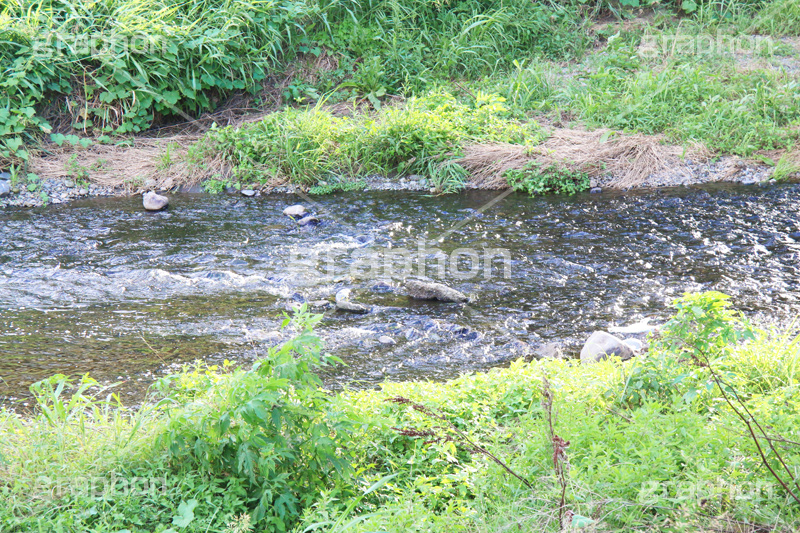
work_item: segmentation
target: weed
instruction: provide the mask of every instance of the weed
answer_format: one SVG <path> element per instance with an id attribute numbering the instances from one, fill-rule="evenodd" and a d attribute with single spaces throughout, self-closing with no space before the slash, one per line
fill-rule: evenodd
<path id="1" fill-rule="evenodd" d="M 561 194 L 572 194 L 586 190 L 590 185 L 590 180 L 587 174 L 566 169 L 553 165 L 544 168 L 535 162 L 527 163 L 521 170 L 512 169 L 505 171 L 504 175 L 510 186 L 516 190 L 532 195 L 540 195 L 552 193 Z"/>

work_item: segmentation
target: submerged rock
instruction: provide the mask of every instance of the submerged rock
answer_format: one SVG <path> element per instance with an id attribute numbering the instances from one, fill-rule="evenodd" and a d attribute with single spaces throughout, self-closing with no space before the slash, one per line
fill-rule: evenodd
<path id="1" fill-rule="evenodd" d="M 336 309 L 349 312 L 361 314 L 365 314 L 369 312 L 369 308 L 363 305 L 350 300 L 351 294 L 351 289 L 342 289 L 335 294 L 335 301 Z"/>
<path id="2" fill-rule="evenodd" d="M 594 363 L 605 359 L 611 355 L 619 356 L 623 361 L 634 357 L 635 353 L 631 346 L 630 346 L 620 339 L 604 331 L 594 331 L 586 342 L 580 353 L 580 359 L 582 363 Z"/>
<path id="3" fill-rule="evenodd" d="M 292 218 L 296 219 L 300 219 L 304 217 L 307 213 L 306 209 L 302 204 L 293 205 L 288 207 L 283 210 L 283 214 Z"/>
<path id="4" fill-rule="evenodd" d="M 319 224 L 320 220 L 316 217 L 312 215 L 308 215 L 296 221 L 299 226 L 315 226 Z"/>
<path id="5" fill-rule="evenodd" d="M 146 210 L 151 211 L 159 211 L 165 209 L 169 204 L 169 199 L 152 191 L 149 191 L 143 194 L 143 206 Z"/>
<path id="6" fill-rule="evenodd" d="M 392 338 L 386 335 L 383 335 L 378 338 L 378 342 L 381 344 L 386 345 L 395 345 L 396 341 Z"/>
<path id="7" fill-rule="evenodd" d="M 457 290 L 440 283 L 426 282 L 415 280 L 407 280 L 405 283 L 405 288 L 410 298 L 424 300 L 436 300 L 444 302 L 451 302 L 464 303 L 469 301 L 469 297 Z"/>

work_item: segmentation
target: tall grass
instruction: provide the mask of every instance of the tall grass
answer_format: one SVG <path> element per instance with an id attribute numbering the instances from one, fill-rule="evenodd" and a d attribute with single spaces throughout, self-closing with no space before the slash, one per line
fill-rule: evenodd
<path id="1" fill-rule="evenodd" d="M 533 144 L 539 141 L 541 133 L 536 122 L 522 124 L 510 118 L 502 97 L 479 92 L 471 102 L 463 102 L 447 92 L 436 92 L 410 99 L 405 105 L 385 108 L 374 114 L 363 114 L 345 118 L 336 117 L 319 105 L 305 109 L 290 108 L 269 115 L 262 120 L 239 128 L 230 127 L 212 130 L 191 152 L 197 166 L 220 158 L 224 160 L 239 183 L 266 182 L 276 179 L 309 185 L 323 179 L 352 179 L 364 174 L 379 174 L 383 176 L 422 174 L 429 178 L 440 192 L 461 188 L 466 177 L 465 170 L 453 162 L 465 144 L 479 142 L 507 142 L 521 144 Z"/>

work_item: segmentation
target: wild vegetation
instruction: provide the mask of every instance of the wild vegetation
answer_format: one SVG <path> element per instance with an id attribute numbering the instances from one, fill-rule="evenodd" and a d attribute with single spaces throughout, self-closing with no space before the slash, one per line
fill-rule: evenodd
<path id="1" fill-rule="evenodd" d="M 613 358 L 590 366 L 567 360 L 517 361 L 509 367 L 445 382 L 384 383 L 380 389 L 332 393 L 322 390 L 316 371 L 339 361 L 326 355 L 312 328 L 319 318 L 302 311 L 288 324 L 298 335 L 249 368 L 193 366 L 161 381 L 149 402 L 135 411 L 119 405 L 111 389 L 99 390 L 88 377 L 71 389 L 62 375 L 34 386 L 38 410 L 27 416 L 2 410 L 0 522 L 4 531 L 158 532 L 331 531 L 549 531 L 795 531 L 800 524 L 798 431 L 800 340 L 792 330 L 784 333 L 756 328 L 719 293 L 701 293 L 677 299 L 674 316 L 645 355 L 625 363 Z"/>
<path id="2" fill-rule="evenodd" d="M 798 36 L 797 0 L 774 0 L 653 2 L 649 0 L 544 2 L 462 0 L 442 3 L 405 0 L 260 3 L 252 0 L 215 0 L 175 3 L 162 0 L 117 0 L 100 4 L 87 0 L 16 0 L 6 3 L 0 16 L 0 88 L 0 166 L 13 165 L 16 173 L 27 177 L 31 149 L 48 150 L 49 142 L 74 145 L 78 153 L 91 144 L 129 142 L 130 135 L 234 107 L 277 110 L 259 126 L 246 125 L 239 133 L 213 131 L 205 142 L 218 148 L 239 172 L 220 169 L 212 150 L 194 172 L 225 183 L 269 183 L 277 174 L 307 186 L 323 178 L 315 170 L 336 174 L 376 171 L 399 175 L 430 172 L 439 190 L 457 190 L 465 175 L 456 164 L 442 164 L 443 141 L 452 144 L 454 157 L 466 141 L 486 141 L 481 138 L 437 139 L 420 154 L 407 145 L 406 131 L 384 130 L 383 161 L 353 161 L 364 150 L 367 137 L 341 131 L 365 123 L 376 124 L 420 114 L 408 97 L 431 99 L 449 92 L 465 110 L 482 110 L 481 97 L 506 98 L 497 119 L 535 133 L 523 142 L 532 145 L 545 139 L 538 124 L 610 129 L 626 133 L 664 134 L 666 141 L 688 147 L 703 145 L 713 154 L 733 154 L 775 165 L 783 155 L 796 163 L 800 96 L 796 70 L 771 68 L 774 62 L 797 61 L 798 50 L 778 38 Z M 286 157 L 279 167 L 241 147 L 253 131 Z M 558 170 L 572 184 L 585 169 L 575 169 L 565 160 Z M 312 144 L 294 146 L 284 133 L 270 134 L 286 127 Z M 357 116 L 331 118 L 344 101 Z M 710 36 L 726 36 L 722 46 L 700 47 Z M 329 122 L 337 125 L 329 140 L 318 135 Z M 449 122 L 448 110 L 442 109 L 438 121 Z M 680 46 L 676 36 L 697 38 Z M 427 108 L 428 119 L 439 111 Z"/>

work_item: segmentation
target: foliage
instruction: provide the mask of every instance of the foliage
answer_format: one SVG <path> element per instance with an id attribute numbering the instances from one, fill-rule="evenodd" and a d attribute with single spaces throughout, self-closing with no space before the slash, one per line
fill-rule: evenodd
<path id="1" fill-rule="evenodd" d="M 1 528 L 8 531 L 187 532 L 278 531 L 296 526 L 296 531 L 504 531 L 510 529 L 557 531 L 556 516 L 563 491 L 565 512 L 601 530 L 693 531 L 731 527 L 742 522 L 783 532 L 795 531 L 800 523 L 800 510 L 765 471 L 754 445 L 709 378 L 709 371 L 694 360 L 695 349 L 709 351 L 715 371 L 770 431 L 789 465 L 800 464 L 798 443 L 800 341 L 795 333 L 756 331 L 718 292 L 686 296 L 675 302 L 676 314 L 645 356 L 627 362 L 611 359 L 588 366 L 563 360 L 518 361 L 507 367 L 443 382 L 382 383 L 380 390 L 346 390 L 334 395 L 321 390 L 314 369 L 329 362 L 310 328 L 318 319 L 301 312 L 297 339 L 274 350 L 251 370 L 196 365 L 162 382 L 163 399 L 133 412 L 122 407 L 114 397 L 99 398 L 88 394 L 96 385 L 86 377 L 72 389 L 61 376 L 37 385 L 38 412 L 27 417 L 0 410 Z M 158 490 L 92 493 L 75 489 L 89 476 L 125 480 L 133 476 L 158 480 Z M 569 441 L 569 468 L 561 485 L 553 464 L 552 432 Z M 541 386 L 546 380 L 553 410 L 544 405 Z M 503 464 L 531 483 L 531 490 L 504 469 Z M 52 491 L 52 482 L 59 478 L 68 490 Z"/>
<path id="2" fill-rule="evenodd" d="M 265 524 L 270 530 L 285 531 L 304 510 L 314 502 L 320 492 L 345 482 L 349 471 L 349 461 L 341 455 L 339 439 L 350 427 L 347 421 L 327 408 L 331 397 L 323 390 L 315 369 L 339 361 L 322 353 L 321 341 L 311 330 L 322 316 L 311 316 L 302 308 L 292 320 L 299 331 L 298 337 L 270 351 L 266 357 L 257 361 L 250 370 L 236 372 L 224 379 L 212 369 L 204 371 L 195 370 L 164 381 L 161 386 L 169 391 L 167 398 L 159 404 L 169 415 L 167 430 L 162 438 L 173 461 L 179 461 L 182 468 L 207 473 L 216 477 L 237 476 L 254 506 L 252 517 L 255 522 Z"/>
<path id="3" fill-rule="evenodd" d="M 346 192 L 360 190 L 364 189 L 366 186 L 366 182 L 362 180 L 355 181 L 331 180 L 333 181 L 323 184 L 319 184 L 308 189 L 309 194 L 322 195 L 331 194 L 337 192 Z"/>
<path id="4" fill-rule="evenodd" d="M 586 173 L 573 171 L 554 165 L 544 167 L 532 162 L 525 165 L 524 169 L 516 170 L 507 170 L 504 175 L 510 186 L 516 190 L 524 192 L 530 195 L 540 195 L 552 193 L 561 194 L 572 194 L 586 190 L 590 187 L 590 179 Z"/>
<path id="5" fill-rule="evenodd" d="M 798 81 L 783 74 L 763 71 L 745 74 L 728 72 L 703 65 L 675 62 L 657 71 L 631 71 L 614 67 L 601 66 L 590 75 L 586 89 L 574 92 L 572 97 L 577 108 L 590 124 L 653 134 L 663 132 L 680 141 L 700 141 L 713 150 L 747 156 L 758 150 L 786 148 L 792 145 L 797 133 L 792 126 L 800 117 Z"/>
<path id="6" fill-rule="evenodd" d="M 479 92 L 471 102 L 466 104 L 447 92 L 433 92 L 423 96 L 412 98 L 403 106 L 385 107 L 373 115 L 357 115 L 347 118 L 335 117 L 319 105 L 304 109 L 289 108 L 269 115 L 260 121 L 237 128 L 212 129 L 202 142 L 193 148 L 192 156 L 198 164 L 220 155 L 229 164 L 238 180 L 265 182 L 274 179 L 290 180 L 296 183 L 310 185 L 322 180 L 339 181 L 365 174 L 398 175 L 421 174 L 428 176 L 440 192 L 457 190 L 462 187 L 465 177 L 464 169 L 449 160 L 456 158 L 462 146 L 469 142 L 487 141 L 521 143 L 535 142 L 539 135 L 538 125 L 531 123 L 524 125 L 508 118 L 503 97 Z"/>
<path id="7" fill-rule="evenodd" d="M 748 28 L 749 32 L 765 35 L 769 35 L 778 37 L 783 36 L 796 36 L 800 35 L 800 0 L 774 0 L 766 5 L 756 16 Z"/>

